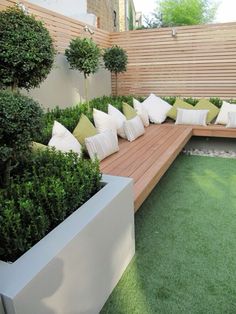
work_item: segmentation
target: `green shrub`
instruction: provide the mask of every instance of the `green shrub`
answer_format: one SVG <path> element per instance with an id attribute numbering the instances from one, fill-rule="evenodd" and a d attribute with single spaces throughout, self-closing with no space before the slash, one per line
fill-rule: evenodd
<path id="1" fill-rule="evenodd" d="M 24 14 L 23 11 L 14 7 L 0 12 L 0 28 L 1 32 L 0 41 L 0 58 L 1 62 L 0 71 L 0 86 L 5 87 L 10 87 L 14 89 L 18 87 L 28 89 L 36 87 L 48 76 L 53 64 L 55 51 L 54 50 L 52 40 L 47 29 L 43 25 L 41 21 L 37 21 L 33 16 Z"/>
<path id="2" fill-rule="evenodd" d="M 26 158 L 28 153 L 30 152 L 29 146 L 33 138 L 40 133 L 43 125 L 42 122 L 43 112 L 38 103 L 27 97 L 20 94 L 2 90 L 0 93 L 0 166 L 0 187 L 8 185 L 12 169 L 17 165 L 22 158 Z"/>
<path id="3" fill-rule="evenodd" d="M 122 111 L 122 101 L 126 102 L 132 106 L 133 101 L 132 98 L 134 97 L 140 101 L 144 101 L 145 97 L 135 96 L 103 96 L 105 97 L 96 98 L 90 101 L 90 105 L 85 104 L 78 104 L 77 106 L 63 109 L 56 108 L 48 112 L 44 116 L 44 125 L 43 132 L 42 136 L 36 137 L 36 140 L 42 143 L 47 144 L 51 136 L 52 128 L 54 120 L 58 121 L 64 125 L 72 132 L 76 126 L 82 113 L 88 116 L 88 117 L 93 123 L 93 117 L 92 112 L 94 108 L 98 109 L 102 111 L 107 112 L 109 103 L 111 104 L 121 111 Z M 210 101 L 218 107 L 221 107 L 222 103 L 222 100 L 218 98 L 210 98 Z M 184 98 L 185 101 L 195 106 L 200 99 L 194 98 Z M 166 97 L 161 97 L 170 104 L 173 105 L 177 97 L 171 96 Z M 230 102 L 236 103 L 236 100 L 230 99 L 232 100 L 227 100 Z"/>
<path id="4" fill-rule="evenodd" d="M 80 159 L 76 153 L 69 153 L 65 154 L 51 150 L 47 150 L 33 155 L 26 161 L 20 164 L 14 171 L 14 178 L 6 189 L 0 189 L 0 260 L 9 261 L 13 261 L 21 255 L 36 243 L 69 215 L 85 202 L 101 188 L 101 175 L 99 169 L 99 163 L 95 161 Z"/>

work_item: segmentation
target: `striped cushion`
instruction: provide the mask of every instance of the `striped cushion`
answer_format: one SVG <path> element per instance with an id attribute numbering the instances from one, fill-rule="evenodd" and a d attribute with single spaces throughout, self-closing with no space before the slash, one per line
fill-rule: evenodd
<path id="1" fill-rule="evenodd" d="M 138 116 L 136 116 L 136 117 L 130 120 L 125 121 L 124 124 L 124 128 L 128 141 L 132 142 L 133 141 L 137 138 L 145 133 L 144 127 L 141 118 Z"/>
<path id="2" fill-rule="evenodd" d="M 126 122 L 126 118 L 123 113 L 121 113 L 118 109 L 113 106 L 109 104 L 108 107 L 108 115 L 112 117 L 114 120 L 116 125 L 117 131 L 117 133 L 120 137 L 125 138 L 126 138 L 125 131 L 124 133 L 123 124 L 125 120 Z"/>
<path id="3" fill-rule="evenodd" d="M 209 110 L 199 110 L 183 109 L 177 108 L 177 116 L 175 124 L 180 124 L 197 125 L 201 125 L 206 126 L 206 120 Z"/>
<path id="4" fill-rule="evenodd" d="M 137 113 L 140 117 L 145 127 L 148 127 L 149 125 L 149 119 L 148 112 L 146 110 L 140 102 L 134 98 L 133 99 L 133 105 Z"/>
<path id="5" fill-rule="evenodd" d="M 100 160 L 102 160 L 108 156 L 118 151 L 119 150 L 118 141 L 117 135 L 112 131 L 111 130 L 107 130 L 101 133 L 85 139 L 85 144 L 90 157 L 92 159 L 96 158 L 96 157 Z"/>
<path id="6" fill-rule="evenodd" d="M 236 128 L 236 112 L 228 112 L 228 125 L 227 123 L 226 127 L 231 128 Z"/>

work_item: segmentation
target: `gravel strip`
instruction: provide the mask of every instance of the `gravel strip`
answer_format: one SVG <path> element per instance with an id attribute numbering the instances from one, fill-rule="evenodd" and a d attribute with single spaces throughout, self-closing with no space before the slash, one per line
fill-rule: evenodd
<path id="1" fill-rule="evenodd" d="M 182 153 L 186 155 L 206 156 L 210 157 L 214 157 L 231 158 L 236 158 L 236 152 L 232 151 L 207 150 L 193 149 L 183 149 Z"/>

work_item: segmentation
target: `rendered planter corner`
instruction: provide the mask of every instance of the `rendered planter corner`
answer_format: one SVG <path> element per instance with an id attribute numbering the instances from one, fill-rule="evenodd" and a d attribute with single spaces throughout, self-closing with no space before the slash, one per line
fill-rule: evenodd
<path id="1" fill-rule="evenodd" d="M 80 313 L 93 314 L 98 313 L 101 309 L 135 253 L 134 231 L 133 185 L 131 179 L 111 176 L 103 176 L 104 187 L 88 201 L 16 261 L 11 264 L 0 261 L 0 296 L 2 300 L 4 314 L 75 314 Z M 0 313 L 2 314 L 0 303 Z"/>

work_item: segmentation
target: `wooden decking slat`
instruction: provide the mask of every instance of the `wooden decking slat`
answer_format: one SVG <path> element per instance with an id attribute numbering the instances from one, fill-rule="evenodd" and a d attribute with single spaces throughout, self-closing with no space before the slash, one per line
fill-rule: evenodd
<path id="1" fill-rule="evenodd" d="M 135 199 L 135 211 L 138 209 L 149 194 L 175 159 L 180 152 L 191 137 L 192 135 L 192 128 L 186 128 L 183 133 L 179 134 L 177 140 L 176 138 L 163 154 L 156 160 L 153 164 L 140 178 L 137 182 L 136 181 L 134 187 Z"/>
<path id="2" fill-rule="evenodd" d="M 100 167 L 101 171 L 106 174 L 130 177 L 134 179 L 134 202 L 135 210 L 137 210 L 150 193 L 160 179 L 192 136 L 223 137 L 227 137 L 236 138 L 236 129 L 230 129 L 220 125 L 199 126 L 185 125 L 176 125 L 172 123 L 167 123 L 160 125 L 151 125 L 145 130 L 145 134 L 133 142 L 131 143 L 126 140 L 120 139 L 119 141 L 120 151 L 117 153 L 110 156 L 101 162 Z"/>
<path id="3" fill-rule="evenodd" d="M 169 132 L 169 128 L 164 128 L 161 133 L 158 129 L 156 134 L 151 133 L 145 134 L 144 139 L 147 142 L 141 143 L 132 150 L 132 149 L 123 156 L 123 158 L 119 160 L 119 163 L 114 163 L 114 166 L 112 163 L 112 170 L 110 166 L 110 172 L 114 175 L 127 176 L 131 176 L 131 175 L 136 169 L 138 167 L 152 154 L 152 151 L 153 147 L 159 147 L 162 143 L 163 145 L 163 140 L 167 135 Z"/>
<path id="4" fill-rule="evenodd" d="M 125 160 L 129 158 L 145 145 L 145 147 L 151 142 L 153 142 L 153 137 L 155 140 L 155 135 L 159 135 L 164 134 L 166 128 L 161 128 L 160 126 L 154 125 L 156 126 L 152 125 L 151 126 L 147 128 L 145 134 L 133 142 L 128 142 L 127 140 L 123 140 L 121 139 L 119 143 L 120 148 L 119 152 L 113 155 L 112 155 L 103 162 L 101 164 L 101 170 L 105 173 L 109 173 L 117 166 Z"/>

